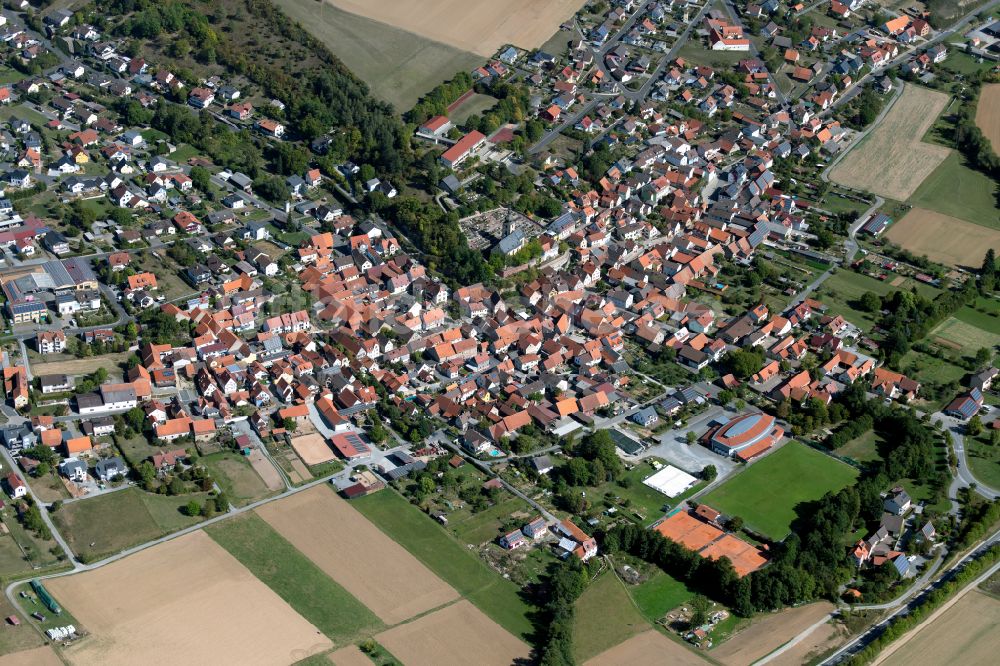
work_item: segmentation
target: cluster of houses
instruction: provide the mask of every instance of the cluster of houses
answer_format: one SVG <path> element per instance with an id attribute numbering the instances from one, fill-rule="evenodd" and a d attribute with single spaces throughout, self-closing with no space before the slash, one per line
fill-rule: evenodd
<path id="1" fill-rule="evenodd" d="M 902 487 L 894 487 L 883 496 L 883 512 L 877 529 L 867 538 L 859 540 L 851 549 L 851 555 L 858 568 L 870 567 L 893 566 L 901 577 L 912 575 L 913 565 L 913 557 L 906 554 L 904 544 L 913 544 L 918 541 L 933 542 L 936 537 L 936 530 L 930 521 L 920 521 L 920 508 L 914 505 L 910 496 Z"/>
<path id="2" fill-rule="evenodd" d="M 543 517 L 538 517 L 521 527 L 511 531 L 498 538 L 498 542 L 501 547 L 507 550 L 514 550 L 526 547 L 543 540 L 551 534 L 553 538 L 551 542 L 562 558 L 574 556 L 583 561 L 587 561 L 598 553 L 596 540 L 585 532 L 569 519 L 554 522 L 550 525 Z"/>

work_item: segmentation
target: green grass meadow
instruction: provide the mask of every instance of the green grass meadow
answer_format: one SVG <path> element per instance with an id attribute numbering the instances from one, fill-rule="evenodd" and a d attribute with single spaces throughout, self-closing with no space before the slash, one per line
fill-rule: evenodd
<path id="1" fill-rule="evenodd" d="M 581 663 L 623 642 L 633 636 L 649 629 L 650 625 L 636 607 L 623 584 L 612 571 L 606 571 L 592 582 L 576 602 L 573 635 L 573 648 L 577 663 Z"/>
<path id="2" fill-rule="evenodd" d="M 947 158 L 924 180 L 906 203 L 994 229 L 1000 229 L 1000 210 L 996 205 L 996 192 L 997 184 L 987 175 L 966 165 L 963 156 L 956 151 L 951 151 Z"/>

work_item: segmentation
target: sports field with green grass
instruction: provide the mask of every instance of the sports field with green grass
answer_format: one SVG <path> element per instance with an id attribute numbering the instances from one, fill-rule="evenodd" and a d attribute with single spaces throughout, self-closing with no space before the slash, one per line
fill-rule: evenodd
<path id="1" fill-rule="evenodd" d="M 338 646 L 348 644 L 375 633 L 385 627 L 370 610 L 322 571 L 310 560 L 255 514 L 247 514 L 232 519 L 221 521 L 206 528 L 206 532 L 307 620 L 319 629 Z"/>
<path id="2" fill-rule="evenodd" d="M 796 517 L 795 508 L 801 502 L 820 499 L 827 492 L 839 490 L 853 482 L 859 473 L 856 469 L 799 442 L 793 440 L 734 476 L 703 498 L 702 502 L 728 515 L 742 517 L 747 527 L 773 539 L 781 539 L 789 533 L 791 524 Z"/>
<path id="3" fill-rule="evenodd" d="M 405 548 L 425 565 L 499 624 L 518 637 L 529 638 L 533 628 L 529 617 L 533 610 L 532 606 L 521 597 L 519 589 L 487 566 L 474 551 L 470 551 L 448 534 L 442 527 L 396 492 L 387 490 L 351 501 L 351 505 L 391 538 Z"/>

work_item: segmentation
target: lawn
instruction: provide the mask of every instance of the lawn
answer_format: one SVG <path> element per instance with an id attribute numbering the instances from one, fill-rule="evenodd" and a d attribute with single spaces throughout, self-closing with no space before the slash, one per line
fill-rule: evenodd
<path id="1" fill-rule="evenodd" d="M 959 381 L 967 373 L 958 363 L 959 359 L 954 358 L 954 352 L 939 345 L 934 345 L 946 355 L 944 359 L 912 349 L 903 357 L 900 367 L 905 374 L 925 384 L 930 383 L 941 385 Z M 948 396 L 948 400 L 955 396 Z"/>
<path id="2" fill-rule="evenodd" d="M 0 66 L 0 84 L 5 85 L 16 83 L 24 79 L 26 75 L 19 71 L 6 66 Z"/>
<path id="3" fill-rule="evenodd" d="M 8 120 L 13 117 L 19 118 L 41 127 L 49 122 L 49 118 L 36 111 L 21 104 L 14 106 L 0 107 L 0 119 L 4 120 Z"/>
<path id="4" fill-rule="evenodd" d="M 145 251 L 138 253 L 133 253 L 132 265 L 137 269 L 154 273 L 157 277 L 158 293 L 164 295 L 167 300 L 173 300 L 196 292 L 177 274 L 181 267 L 177 266 L 166 254 L 165 247 L 154 251 Z"/>
<path id="5" fill-rule="evenodd" d="M 955 50 L 950 50 L 947 58 L 944 63 L 937 65 L 944 69 L 967 76 L 976 74 L 981 71 L 991 69 L 994 63 L 990 60 L 986 60 L 978 63 L 974 57 L 961 51 Z"/>
<path id="6" fill-rule="evenodd" d="M 1000 331 L 1000 300 L 980 297 L 973 306 L 966 306 L 956 312 L 953 316 L 959 320 L 988 332 Z"/>
<path id="7" fill-rule="evenodd" d="M 837 455 L 855 460 L 860 462 L 864 462 L 880 460 L 881 458 L 878 452 L 878 437 L 874 430 L 870 430 L 861 436 L 847 443 L 834 451 Z"/>
<path id="8" fill-rule="evenodd" d="M 153 495 L 133 487 L 66 504 L 52 516 L 56 526 L 74 551 L 82 561 L 93 561 L 199 522 L 200 517 L 189 517 L 182 514 L 179 509 L 193 499 L 202 504 L 208 496 L 207 492 L 177 496 Z"/>
<path id="9" fill-rule="evenodd" d="M 865 203 L 850 199 L 835 192 L 830 192 L 818 206 L 832 213 L 837 214 L 847 212 L 858 214 L 868 209 L 870 205 Z"/>
<path id="10" fill-rule="evenodd" d="M 9 532 L 9 536 L 0 537 L 4 544 L 1 564 L 0 575 L 8 576 L 31 569 L 51 567 L 59 563 L 58 555 L 62 555 L 62 551 L 54 540 L 43 541 L 27 530 L 17 521 L 15 509 L 9 504 L 0 513 Z M 27 555 L 27 560 L 23 559 Z"/>
<path id="11" fill-rule="evenodd" d="M 892 274 L 885 280 L 879 280 L 869 276 L 846 269 L 839 269 L 823 283 L 816 298 L 826 303 L 834 314 L 840 314 L 852 323 L 868 330 L 875 324 L 874 313 L 865 312 L 854 307 L 863 294 L 870 291 L 882 296 L 897 290 L 906 291 L 916 286 L 919 293 L 929 298 L 935 297 L 940 291 L 935 288 L 908 278 L 901 284 L 895 287 L 891 283 Z"/>
<path id="12" fill-rule="evenodd" d="M 921 207 L 987 227 L 1000 230 L 1000 212 L 996 205 L 996 192 L 997 184 L 988 176 L 967 166 L 961 154 L 956 151 L 951 151 L 947 158 L 924 180 L 908 201 L 910 205 Z"/>
<path id="13" fill-rule="evenodd" d="M 339 646 L 351 643 L 385 628 L 374 614 L 327 575 L 258 516 L 248 514 L 211 525 L 205 531 L 300 614 Z"/>
<path id="14" fill-rule="evenodd" d="M 8 534 L 0 536 L 0 577 L 5 577 L 24 573 L 31 570 L 31 566 L 29 562 L 24 559 L 24 555 L 14 537 Z M 0 640 L 5 632 L 0 631 Z"/>
<path id="15" fill-rule="evenodd" d="M 18 613 L 22 627 L 13 627 L 4 621 L 3 626 L 0 630 L 0 655 L 6 655 L 41 646 L 45 643 L 41 635 L 27 624 L 35 621 L 28 619 L 29 615 L 22 612 Z M 16 609 L 5 596 L 0 596 L 0 616 L 5 618 L 16 614 Z"/>
<path id="16" fill-rule="evenodd" d="M 609 649 L 635 635 L 649 629 L 650 625 L 637 609 L 623 584 L 613 572 L 607 571 L 593 581 L 576 602 L 573 635 L 573 648 L 577 663 L 581 663 Z"/>
<path id="17" fill-rule="evenodd" d="M 450 115 L 451 120 L 457 125 L 460 125 L 473 115 L 481 114 L 492 108 L 497 104 L 498 100 L 491 96 L 478 93 L 474 94 L 461 103 Z"/>
<path id="18" fill-rule="evenodd" d="M 121 436 L 116 434 L 114 438 L 117 447 L 125 459 L 131 467 L 136 467 L 151 456 L 168 448 L 174 448 L 176 447 L 152 446 L 143 434 L 136 434 L 132 437 L 127 439 Z"/>
<path id="19" fill-rule="evenodd" d="M 236 506 L 243 506 L 263 498 L 270 494 L 264 482 L 252 467 L 244 456 L 230 452 L 222 452 L 199 458 L 199 462 L 205 466 L 229 498 L 231 503 Z"/>
<path id="20" fill-rule="evenodd" d="M 969 465 L 974 476 L 985 485 L 994 488 L 1000 488 L 1000 447 L 989 445 L 989 430 L 985 436 L 975 437 L 965 437 L 964 441 Z"/>
<path id="21" fill-rule="evenodd" d="M 683 583 L 661 571 L 657 571 L 654 575 L 642 583 L 632 587 L 627 587 L 635 603 L 643 614 L 649 621 L 654 622 L 663 617 L 671 610 L 681 605 L 693 597 L 695 593 Z"/>
<path id="22" fill-rule="evenodd" d="M 974 324 L 968 323 L 955 317 L 950 317 L 928 333 L 931 339 L 939 338 L 959 346 L 964 354 L 973 356 L 979 348 L 991 348 L 1000 342 L 1000 329 L 995 324 L 985 329 Z M 977 316 L 976 321 L 982 318 Z"/>
<path id="23" fill-rule="evenodd" d="M 448 514 L 448 529 L 456 538 L 465 543 L 475 546 L 497 539 L 501 534 L 501 528 L 504 522 L 510 519 L 512 514 L 520 512 L 532 515 L 536 513 L 527 503 L 506 491 L 502 491 L 501 500 L 496 504 L 477 513 L 472 513 L 467 509 L 457 510 Z"/>
<path id="24" fill-rule="evenodd" d="M 180 144 L 176 150 L 168 156 L 170 159 L 180 164 L 185 163 L 192 158 L 203 154 L 198 149 L 188 144 Z"/>
<path id="25" fill-rule="evenodd" d="M 731 516 L 741 516 L 749 528 L 773 539 L 781 539 L 789 533 L 791 524 L 796 516 L 795 507 L 802 502 L 820 499 L 826 492 L 837 491 L 853 482 L 858 474 L 856 469 L 794 440 L 787 443 L 775 452 L 752 464 L 703 498 L 703 502 Z"/>
<path id="26" fill-rule="evenodd" d="M 391 538 L 404 547 L 435 573 L 478 607 L 487 615 L 518 637 L 528 639 L 533 630 L 529 617 L 534 609 L 523 599 L 517 586 L 505 580 L 492 570 L 473 552 L 449 536 L 444 529 L 394 491 L 387 490 L 352 501 L 352 505 Z"/>

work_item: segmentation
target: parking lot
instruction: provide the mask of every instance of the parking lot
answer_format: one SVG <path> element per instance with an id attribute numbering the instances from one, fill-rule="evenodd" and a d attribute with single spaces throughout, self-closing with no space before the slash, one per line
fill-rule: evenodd
<path id="1" fill-rule="evenodd" d="M 684 426 L 677 428 L 670 428 L 658 436 L 658 443 L 649 447 L 635 458 L 640 459 L 651 457 L 658 457 L 696 476 L 706 465 L 714 465 L 718 473 L 717 479 L 721 480 L 739 468 L 735 461 L 718 455 L 701 445 L 687 443 L 687 433 L 692 430 L 700 437 L 710 426 L 727 421 L 738 414 L 735 410 L 715 405 L 693 418 Z"/>

